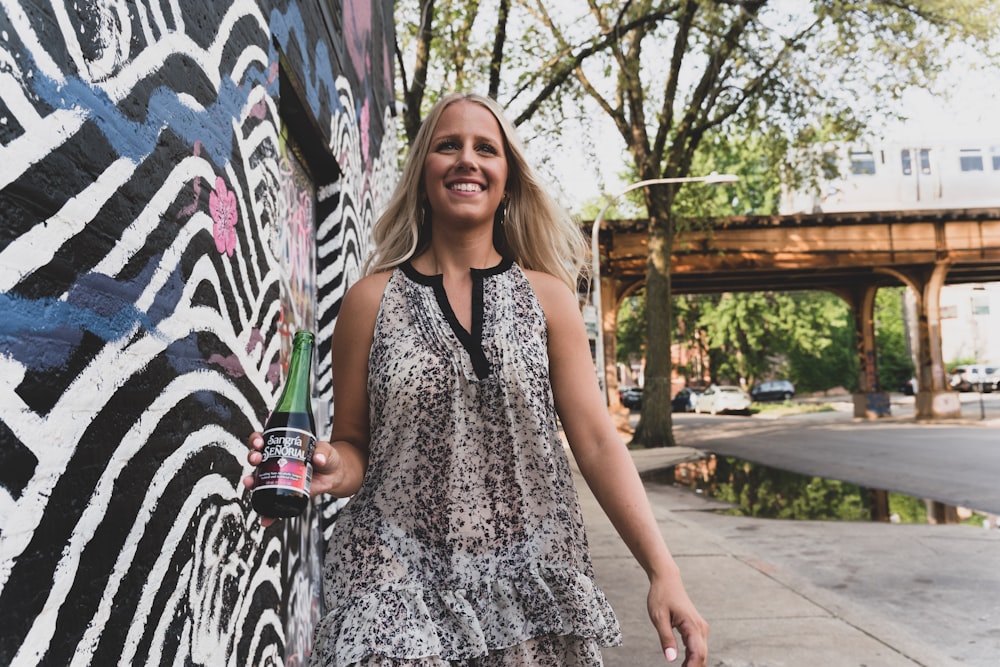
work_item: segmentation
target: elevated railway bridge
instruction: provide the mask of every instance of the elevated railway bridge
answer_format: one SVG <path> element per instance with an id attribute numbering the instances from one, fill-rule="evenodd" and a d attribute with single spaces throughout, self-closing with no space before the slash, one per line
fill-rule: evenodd
<path id="1" fill-rule="evenodd" d="M 673 294 L 761 291 L 828 290 L 842 297 L 853 310 L 859 363 L 859 393 L 855 395 L 855 416 L 873 418 L 888 414 L 888 396 L 877 383 L 874 319 L 875 294 L 879 287 L 907 285 L 916 296 L 918 336 L 915 342 L 919 391 L 916 398 L 916 416 L 926 419 L 960 416 L 959 399 L 949 387 L 942 355 L 939 297 L 943 285 L 1000 281 L 1000 208 L 747 216 L 713 219 L 705 226 L 679 232 L 674 239 L 671 276 Z M 617 309 L 622 299 L 644 284 L 648 260 L 646 220 L 604 220 L 599 232 L 601 308 L 597 324 L 604 327 L 605 375 L 610 399 L 616 402 L 615 337 Z"/>

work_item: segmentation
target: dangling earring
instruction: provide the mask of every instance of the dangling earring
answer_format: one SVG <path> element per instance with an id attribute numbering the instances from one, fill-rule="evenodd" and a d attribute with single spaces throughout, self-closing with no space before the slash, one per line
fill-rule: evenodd
<path id="1" fill-rule="evenodd" d="M 422 230 L 426 227 L 427 223 L 428 212 L 429 206 L 429 201 L 425 198 L 422 202 L 419 210 L 418 225 L 419 229 Z"/>
<path id="2" fill-rule="evenodd" d="M 502 226 L 504 225 L 509 207 L 510 198 L 508 193 L 505 193 L 502 200 L 500 207 L 498 211 L 498 223 Z"/>

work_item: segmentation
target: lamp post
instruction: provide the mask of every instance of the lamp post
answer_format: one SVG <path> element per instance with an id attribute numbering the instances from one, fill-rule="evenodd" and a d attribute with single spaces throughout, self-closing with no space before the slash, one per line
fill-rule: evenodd
<path id="1" fill-rule="evenodd" d="M 732 174 L 719 174 L 714 172 L 706 176 L 660 178 L 644 180 L 631 184 L 610 198 L 594 220 L 591 233 L 591 250 L 592 256 L 591 277 L 588 288 L 590 305 L 595 309 L 597 320 L 595 350 L 596 366 L 600 388 L 605 395 L 605 401 L 608 403 L 606 361 L 604 347 L 603 318 L 601 300 L 599 238 L 599 230 L 605 214 L 614 202 L 627 193 L 637 189 L 653 185 L 692 183 L 702 183 L 712 185 L 737 183 L 740 177 Z M 597 281 L 597 288 L 593 286 Z"/>
<path id="2" fill-rule="evenodd" d="M 977 319 L 976 291 L 985 291 L 985 287 L 981 285 L 971 287 L 970 296 L 970 319 L 972 323 L 973 349 L 974 360 L 978 364 L 980 360 L 980 330 L 979 323 Z M 983 397 L 986 382 L 988 378 L 984 373 L 978 382 L 980 414 L 980 419 L 985 419 L 985 409 Z"/>

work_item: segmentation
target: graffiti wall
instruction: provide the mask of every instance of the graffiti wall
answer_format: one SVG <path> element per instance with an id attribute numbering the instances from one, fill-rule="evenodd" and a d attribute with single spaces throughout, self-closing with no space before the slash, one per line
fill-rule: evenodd
<path id="1" fill-rule="evenodd" d="M 246 435 L 260 427 L 279 392 L 288 337 L 300 326 L 317 332 L 315 401 L 319 423 L 328 423 L 331 394 L 330 340 L 341 297 L 358 275 L 369 246 L 370 227 L 395 178 L 391 0 L 67 1 L 3 1 L 0 10 L 0 665 L 301 665 L 309 655 L 312 625 L 321 612 L 319 589 L 323 531 L 336 511 L 335 502 L 317 503 L 300 519 L 262 528 L 243 487 Z"/>

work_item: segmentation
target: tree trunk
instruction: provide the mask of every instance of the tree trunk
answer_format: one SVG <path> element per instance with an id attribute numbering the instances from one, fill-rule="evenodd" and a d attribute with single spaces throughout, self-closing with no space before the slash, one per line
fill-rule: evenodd
<path id="1" fill-rule="evenodd" d="M 671 379 L 672 365 L 671 356 L 672 304 L 670 274 L 670 262 L 672 243 L 672 219 L 668 216 L 657 216 L 651 210 L 649 221 L 649 239 L 646 284 L 647 316 L 646 364 L 644 378 L 643 397 L 640 417 L 632 442 L 645 447 L 675 446 L 672 430 L 672 419 L 670 403 L 672 386 Z"/>

